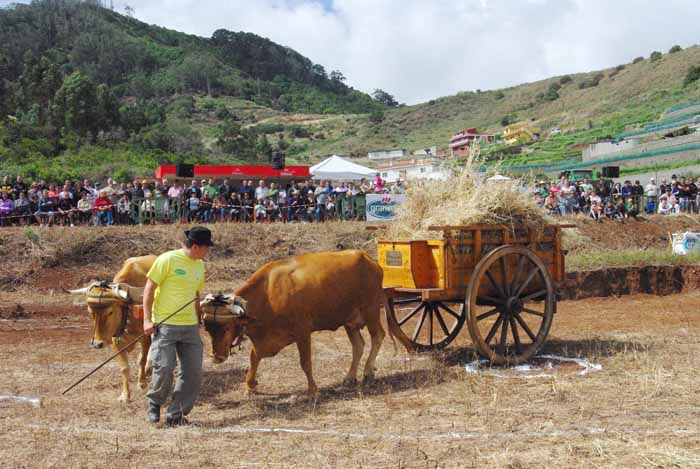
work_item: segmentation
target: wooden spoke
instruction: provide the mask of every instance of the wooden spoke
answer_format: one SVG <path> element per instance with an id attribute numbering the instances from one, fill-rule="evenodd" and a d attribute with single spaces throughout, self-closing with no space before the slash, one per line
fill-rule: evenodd
<path id="1" fill-rule="evenodd" d="M 412 340 L 415 342 L 418 340 L 419 333 L 422 328 L 425 321 L 425 320 L 427 308 L 427 307 L 423 308 L 423 312 L 419 321 L 414 331 L 413 338 Z"/>
<path id="2" fill-rule="evenodd" d="M 433 317 L 434 308 L 432 305 L 427 307 L 427 309 L 429 317 L 429 342 L 430 346 L 432 346 L 434 342 L 433 337 L 434 318 Z"/>
<path id="3" fill-rule="evenodd" d="M 498 285 L 490 271 L 487 270 L 485 273 L 488 279 L 495 290 L 497 290 L 501 298 L 505 299 L 507 297 L 506 296 L 501 287 Z"/>
<path id="4" fill-rule="evenodd" d="M 507 297 L 510 293 L 509 286 L 507 280 L 506 264 L 506 260 L 505 256 L 500 256 L 499 261 L 501 272 L 501 279 L 502 281 L 501 286 L 502 296 Z"/>
<path id="5" fill-rule="evenodd" d="M 544 313 L 528 308 L 523 308 L 523 312 L 527 312 L 527 313 L 535 315 L 543 318 L 545 317 Z"/>
<path id="6" fill-rule="evenodd" d="M 510 292 L 515 292 L 517 283 L 520 279 L 521 274 L 523 269 L 525 265 L 525 261 L 527 260 L 526 256 L 520 256 L 518 263 L 517 269 L 510 286 Z"/>
<path id="7" fill-rule="evenodd" d="M 489 296 L 484 295 L 480 295 L 477 297 L 477 301 L 479 304 L 483 304 L 489 306 L 496 306 L 505 304 L 505 301 Z"/>
<path id="8" fill-rule="evenodd" d="M 522 301 L 525 302 L 541 297 L 547 294 L 549 290 L 545 289 L 543 289 L 536 292 L 530 294 L 521 298 Z"/>
<path id="9" fill-rule="evenodd" d="M 503 320 L 502 323 L 502 327 L 500 340 L 500 344 L 501 354 L 504 355 L 506 354 L 507 335 L 508 331 L 508 320 Z"/>
<path id="10" fill-rule="evenodd" d="M 534 343 L 536 339 L 536 337 L 531 330 L 525 321 L 521 318 L 519 314 L 517 314 L 514 316 L 516 320 L 525 331 L 532 341 Z"/>
<path id="11" fill-rule="evenodd" d="M 435 308 L 434 311 L 436 317 L 445 336 L 449 336 L 450 335 L 450 331 L 448 330 L 447 326 L 438 309 L 439 308 Z M 449 308 L 445 308 L 448 310 L 449 312 Z"/>
<path id="12" fill-rule="evenodd" d="M 424 303 L 420 303 L 415 309 L 405 317 L 402 320 L 398 321 L 399 326 L 401 326 L 404 324 L 420 310 L 423 308 L 425 308 L 425 304 Z"/>
<path id="13" fill-rule="evenodd" d="M 477 316 L 477 321 L 480 321 L 494 315 L 499 313 L 501 311 L 497 308 L 495 308 L 485 313 L 483 313 Z"/>
<path id="14" fill-rule="evenodd" d="M 503 322 L 503 315 L 499 315 L 498 319 L 496 320 L 491 329 L 486 337 L 485 342 L 486 344 L 490 344 L 491 340 L 497 331 L 499 326 L 500 326 L 501 322 Z"/>
<path id="15" fill-rule="evenodd" d="M 460 315 L 453 311 L 452 309 L 447 306 L 442 302 L 436 302 L 437 306 L 441 308 L 447 312 L 449 314 L 458 319 L 460 318 Z"/>
<path id="16" fill-rule="evenodd" d="M 523 283 L 519 286 L 517 292 L 513 295 L 519 297 L 537 273 L 540 272 L 539 268 L 536 266 L 529 272 L 526 278 Z"/>
<path id="17" fill-rule="evenodd" d="M 522 349 L 518 331 L 517 329 L 516 322 L 513 316 L 510 316 L 509 319 L 510 325 L 512 332 L 513 337 L 515 344 L 516 353 L 520 354 L 522 353 Z"/>

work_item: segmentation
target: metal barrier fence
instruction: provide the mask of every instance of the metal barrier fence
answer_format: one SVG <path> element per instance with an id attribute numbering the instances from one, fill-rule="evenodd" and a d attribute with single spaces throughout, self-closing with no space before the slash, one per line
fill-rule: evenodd
<path id="1" fill-rule="evenodd" d="M 665 215 L 678 214 L 700 214 L 700 194 L 693 198 L 679 197 L 675 197 L 675 203 L 666 204 L 660 211 L 663 196 L 632 195 L 614 194 L 601 199 L 603 209 L 610 200 L 614 208 L 621 199 L 627 207 L 630 198 L 632 201 L 632 207 L 636 207 L 637 214 L 661 214 Z M 581 207 L 578 198 L 570 198 L 568 199 L 559 197 L 557 208 L 548 211 L 550 215 L 565 215 L 579 213 L 586 215 L 590 213 L 591 208 L 589 203 Z M 543 204 L 543 208 L 548 209 Z"/>
<path id="2" fill-rule="evenodd" d="M 82 209 L 74 208 L 67 210 L 51 209 L 45 212 L 29 207 L 9 213 L 0 213 L 0 226 L 16 224 L 52 224 L 131 225 L 181 223 L 254 222 L 316 222 L 330 220 L 366 220 L 366 201 L 363 193 L 352 196 L 339 196 L 327 204 L 307 203 L 296 203 L 289 205 L 250 203 L 228 203 L 224 206 L 204 204 L 192 204 L 187 200 L 167 198 L 134 198 L 125 203 L 121 201 L 116 204 Z"/>

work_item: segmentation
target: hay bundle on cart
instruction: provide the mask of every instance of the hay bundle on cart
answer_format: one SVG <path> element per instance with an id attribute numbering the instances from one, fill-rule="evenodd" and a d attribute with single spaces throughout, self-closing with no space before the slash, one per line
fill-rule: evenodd
<path id="1" fill-rule="evenodd" d="M 512 181 L 482 184 L 466 171 L 461 175 L 445 182 L 413 185 L 409 190 L 398 221 L 386 227 L 385 233 L 377 240 L 378 260 L 384 272 L 383 284 L 389 298 L 389 316 L 418 350 L 440 349 L 453 342 L 466 322 L 475 350 L 496 364 L 518 364 L 530 358 L 545 342 L 556 310 L 557 286 L 564 278 L 564 253 L 561 248 L 561 225 L 549 224 L 531 195 L 519 188 L 519 181 Z"/>

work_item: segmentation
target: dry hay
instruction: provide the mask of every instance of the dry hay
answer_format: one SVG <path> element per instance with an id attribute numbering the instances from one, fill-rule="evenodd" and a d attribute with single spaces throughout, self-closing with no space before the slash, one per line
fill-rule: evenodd
<path id="1" fill-rule="evenodd" d="M 188 225 L 171 225 L 92 227 L 5 228 L 0 243 L 4 261 L 0 268 L 0 287 L 11 290 L 17 290 L 30 285 L 48 288 L 75 288 L 92 279 L 109 279 L 116 273 L 124 260 L 129 257 L 160 253 L 179 247 L 178 238 Z M 215 243 L 208 256 L 207 277 L 218 279 L 217 288 L 230 288 L 233 284 L 246 278 L 267 262 L 309 252 L 330 251 L 341 249 L 362 249 L 372 254 L 375 248 L 372 234 L 366 231 L 363 224 L 352 222 L 329 222 L 320 224 L 260 224 L 234 223 L 210 225 Z"/>
<path id="2" fill-rule="evenodd" d="M 436 238 L 435 232 L 429 230 L 429 226 L 442 225 L 462 226 L 478 224 L 529 227 L 539 234 L 547 222 L 542 209 L 536 205 L 534 198 L 527 192 L 521 189 L 522 184 L 520 180 L 482 182 L 472 169 L 472 164 L 468 163 L 466 167 L 460 174 L 445 181 L 421 181 L 411 185 L 407 190 L 405 202 L 397 209 L 399 219 L 387 227 L 386 237 L 390 239 L 415 239 Z"/>

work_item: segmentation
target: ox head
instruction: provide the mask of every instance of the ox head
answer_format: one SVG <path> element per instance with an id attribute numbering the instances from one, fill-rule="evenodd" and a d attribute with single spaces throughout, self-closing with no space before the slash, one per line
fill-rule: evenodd
<path id="1" fill-rule="evenodd" d="M 103 281 L 94 281 L 85 287 L 77 290 L 70 290 L 70 294 L 85 295 L 88 311 L 94 323 L 94 341 L 98 343 L 103 342 L 110 342 L 122 326 L 122 320 L 123 308 L 126 303 L 138 302 L 142 301 L 144 289 L 130 286 L 126 284 Z"/>
<path id="2" fill-rule="evenodd" d="M 231 348 L 239 344 L 245 332 L 245 327 L 252 319 L 247 313 L 247 301 L 240 296 L 219 294 L 214 296 L 210 294 L 205 297 L 200 304 L 205 328 L 210 336 L 212 345 L 212 359 L 214 363 L 223 363 L 230 355 Z"/>

